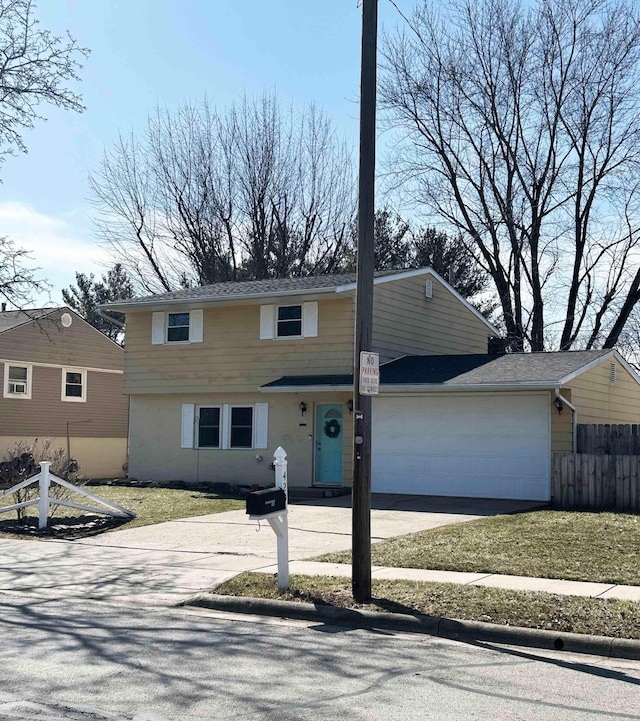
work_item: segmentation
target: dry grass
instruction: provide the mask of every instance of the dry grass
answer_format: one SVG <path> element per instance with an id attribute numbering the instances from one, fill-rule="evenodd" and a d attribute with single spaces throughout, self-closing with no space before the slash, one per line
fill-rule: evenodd
<path id="1" fill-rule="evenodd" d="M 137 517 L 131 520 L 117 519 L 87 513 L 83 511 L 58 506 L 46 534 L 62 538 L 76 538 L 125 527 L 130 528 L 190 517 L 244 508 L 246 502 L 234 498 L 201 491 L 155 488 L 138 488 L 122 486 L 92 486 L 86 490 L 136 513 Z M 0 537 L 35 537 L 43 534 L 37 530 L 37 510 L 30 506 L 26 523 L 20 524 L 12 513 L 3 514 L 0 518 Z M 96 508 L 100 505 L 81 496 L 72 494 L 67 498 Z M 8 498 L 0 503 L 9 505 L 12 501 Z"/>
<path id="2" fill-rule="evenodd" d="M 394 538 L 372 545 L 372 564 L 382 566 L 493 573 L 633 585 L 640 585 L 640 519 L 637 514 L 570 512 L 544 510 L 526 513 L 491 517 Z M 350 552 L 325 554 L 316 560 L 350 563 Z"/>
<path id="3" fill-rule="evenodd" d="M 290 588 L 286 593 L 278 591 L 276 576 L 256 573 L 243 573 L 216 589 L 216 593 L 333 605 L 346 608 L 356 608 L 412 614 L 419 613 L 451 618 L 495 623 L 505 625 L 625 638 L 640 639 L 640 604 L 612 599 L 598 599 L 558 595 L 539 592 L 510 591 L 496 588 L 464 586 L 455 584 L 373 580 L 373 598 L 369 604 L 355 604 L 351 596 L 350 578 L 292 576 Z"/>

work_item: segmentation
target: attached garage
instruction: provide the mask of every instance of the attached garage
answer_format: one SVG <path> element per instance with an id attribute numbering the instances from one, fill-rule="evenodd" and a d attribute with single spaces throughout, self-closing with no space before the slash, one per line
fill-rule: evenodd
<path id="1" fill-rule="evenodd" d="M 373 406 L 372 454 L 372 491 L 384 493 L 521 499 L 547 501 L 550 497 L 551 442 L 550 433 L 550 396 L 548 392 L 532 393 L 438 393 L 375 398 Z"/>
<path id="2" fill-rule="evenodd" d="M 546 502 L 550 500 L 553 454 L 575 452 L 578 423 L 640 423 L 640 378 L 615 350 L 603 350 L 530 353 L 404 356 L 380 366 L 380 393 L 372 402 L 372 492 L 383 493 L 513 499 Z M 353 375 L 284 376 L 262 387 L 263 392 L 301 394 L 324 393 L 328 403 L 353 390 Z M 322 428 L 315 428 L 308 439 L 322 442 Z M 344 473 L 343 485 L 351 485 L 351 473 Z M 345 443 L 343 451 L 346 460 L 353 448 Z"/>

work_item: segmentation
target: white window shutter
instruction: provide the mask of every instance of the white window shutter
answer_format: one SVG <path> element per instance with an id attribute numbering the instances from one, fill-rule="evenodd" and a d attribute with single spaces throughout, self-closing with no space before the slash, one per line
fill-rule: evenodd
<path id="1" fill-rule="evenodd" d="M 182 404 L 182 417 L 181 440 L 181 448 L 194 448 L 194 437 L 195 415 L 195 404 Z"/>
<path id="2" fill-rule="evenodd" d="M 224 404 L 221 409 L 221 432 L 220 447 L 223 449 L 228 449 L 230 445 L 230 430 L 231 412 L 229 404 Z"/>
<path id="3" fill-rule="evenodd" d="M 255 442 L 254 447 L 257 449 L 264 449 L 268 448 L 268 403 L 256 403 L 254 407 L 254 432 Z"/>
<path id="4" fill-rule="evenodd" d="M 318 303 L 315 301 L 303 303 L 303 318 L 302 331 L 303 337 L 317 337 L 318 333 Z"/>
<path id="5" fill-rule="evenodd" d="M 161 344 L 165 343 L 165 312 L 153 312 L 152 317 L 152 344 Z"/>
<path id="6" fill-rule="evenodd" d="M 190 311 L 190 318 L 189 341 L 195 343 L 203 341 L 203 310 L 201 309 Z"/>
<path id="7" fill-rule="evenodd" d="M 275 307 L 272 305 L 262 305 L 260 308 L 260 339 L 274 339 L 275 312 Z"/>

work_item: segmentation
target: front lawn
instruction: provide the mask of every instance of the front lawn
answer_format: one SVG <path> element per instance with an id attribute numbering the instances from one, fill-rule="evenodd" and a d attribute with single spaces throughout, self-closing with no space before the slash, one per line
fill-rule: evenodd
<path id="1" fill-rule="evenodd" d="M 640 585 L 640 523 L 638 515 L 605 512 L 597 513 L 543 510 L 525 513 L 491 517 L 402 536 L 372 545 L 372 565 L 383 566 L 492 573 L 635 585 Z M 313 560 L 351 563 L 349 551 L 324 555 Z"/>
<path id="2" fill-rule="evenodd" d="M 454 584 L 380 580 L 373 580 L 373 598 L 369 604 L 356 604 L 351 597 L 351 580 L 347 578 L 295 576 L 290 577 L 290 588 L 286 593 L 278 590 L 276 576 L 256 573 L 244 573 L 219 586 L 215 592 L 221 594 L 264 598 L 332 605 L 347 608 L 359 608 L 375 611 L 386 611 L 410 614 L 415 612 L 448 618 L 487 622 L 505 625 L 624 638 L 640 639 L 640 604 L 612 599 L 596 599 L 536 592 L 513 591 L 486 587 L 465 586 Z"/>
<path id="3" fill-rule="evenodd" d="M 246 502 L 231 497 L 202 491 L 146 487 L 108 486 L 88 486 L 90 492 L 136 513 L 137 518 L 129 520 L 100 516 L 75 509 L 58 506 L 45 534 L 63 538 L 74 538 L 99 533 L 118 528 L 130 528 L 190 517 L 216 513 L 244 508 Z M 27 523 L 22 525 L 17 522 L 15 511 L 0 515 L 0 537 L 21 538 L 42 535 L 37 529 L 37 507 L 29 507 Z M 70 495 L 68 499 L 86 505 L 98 508 L 99 504 L 78 495 Z M 0 499 L 0 506 L 13 504 L 12 496 Z"/>

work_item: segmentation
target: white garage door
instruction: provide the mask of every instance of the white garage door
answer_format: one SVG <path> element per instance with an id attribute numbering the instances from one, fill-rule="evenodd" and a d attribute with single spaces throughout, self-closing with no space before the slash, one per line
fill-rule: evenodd
<path id="1" fill-rule="evenodd" d="M 372 492 L 515 499 L 550 500 L 550 430 L 549 395 L 545 393 L 526 394 L 482 394 L 430 395 L 373 399 L 372 466 Z"/>

